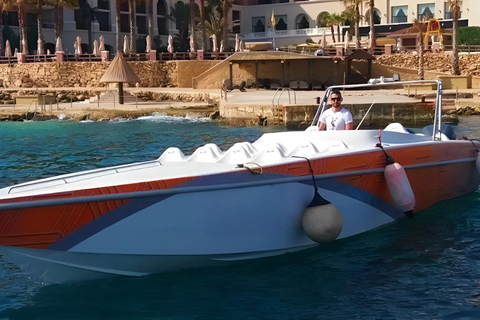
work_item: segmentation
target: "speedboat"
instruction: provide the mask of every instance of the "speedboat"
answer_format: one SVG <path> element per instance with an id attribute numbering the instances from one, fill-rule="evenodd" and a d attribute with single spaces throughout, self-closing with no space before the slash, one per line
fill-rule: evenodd
<path id="1" fill-rule="evenodd" d="M 414 81 L 396 82 L 374 81 L 363 85 L 332 86 L 327 89 L 311 126 L 307 130 L 263 134 L 257 141 L 237 143 L 224 151 L 214 144 L 206 144 L 187 156 L 177 147 L 169 147 L 155 160 L 86 171 L 41 179 L 0 189 L 0 254 L 27 271 L 41 275 L 46 281 L 59 282 L 116 275 L 139 276 L 185 268 L 222 264 L 233 261 L 265 257 L 301 250 L 359 234 L 405 217 L 411 217 L 438 202 L 471 193 L 477 189 L 480 183 L 478 154 L 480 143 L 468 140 L 455 140 L 442 122 L 442 81 Z M 330 92 L 334 89 L 378 88 L 419 83 L 437 84 L 437 96 L 433 124 L 428 131 L 413 132 L 396 122 L 380 130 L 318 131 L 320 114 L 326 108 Z"/>

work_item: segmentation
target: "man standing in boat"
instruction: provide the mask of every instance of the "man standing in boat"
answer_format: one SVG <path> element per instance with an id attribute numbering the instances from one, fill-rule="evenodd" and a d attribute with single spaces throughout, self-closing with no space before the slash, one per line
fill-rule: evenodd
<path id="1" fill-rule="evenodd" d="M 320 118 L 319 130 L 353 130 L 353 121 L 351 113 L 341 105 L 343 100 L 340 90 L 334 89 L 330 95 L 331 108 L 328 109 L 323 112 Z"/>

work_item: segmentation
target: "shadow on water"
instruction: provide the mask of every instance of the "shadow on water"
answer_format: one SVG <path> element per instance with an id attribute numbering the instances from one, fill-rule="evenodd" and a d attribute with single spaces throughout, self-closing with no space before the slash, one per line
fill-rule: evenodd
<path id="1" fill-rule="evenodd" d="M 411 219 L 404 219 L 354 237 L 319 246 L 315 248 L 270 258 L 237 262 L 221 267 L 208 267 L 154 275 L 142 278 L 121 277 L 73 284 L 42 286 L 31 281 L 24 281 L 24 288 L 32 288 L 0 315 L 12 319 L 48 318 L 91 319 L 242 319 L 251 318 L 274 319 L 439 319 L 462 318 L 471 319 L 480 317 L 480 265 L 480 192 L 476 193 L 439 204 Z"/>

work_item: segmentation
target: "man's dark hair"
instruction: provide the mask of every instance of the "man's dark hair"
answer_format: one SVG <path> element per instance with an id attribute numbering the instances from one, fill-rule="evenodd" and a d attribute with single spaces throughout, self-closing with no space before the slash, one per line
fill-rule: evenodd
<path id="1" fill-rule="evenodd" d="M 333 89 L 331 93 L 330 94 L 330 95 L 334 94 L 339 96 L 341 99 L 342 95 L 341 93 L 340 90 L 336 89 Z"/>

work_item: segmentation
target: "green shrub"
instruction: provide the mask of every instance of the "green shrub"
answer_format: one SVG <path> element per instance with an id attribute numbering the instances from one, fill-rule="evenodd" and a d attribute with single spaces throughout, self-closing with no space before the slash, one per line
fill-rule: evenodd
<path id="1" fill-rule="evenodd" d="M 480 45 L 480 27 L 464 27 L 458 29 L 458 40 L 460 45 Z"/>

